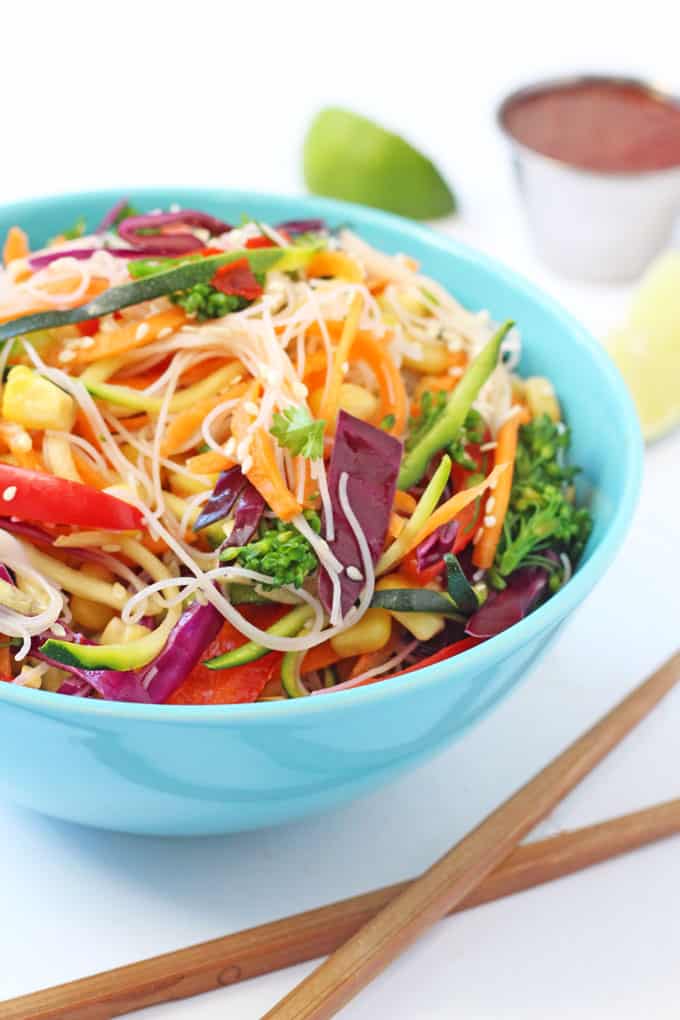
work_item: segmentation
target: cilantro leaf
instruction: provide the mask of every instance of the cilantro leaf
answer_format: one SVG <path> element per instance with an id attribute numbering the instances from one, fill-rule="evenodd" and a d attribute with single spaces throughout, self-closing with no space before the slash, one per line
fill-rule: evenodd
<path id="1" fill-rule="evenodd" d="M 286 448 L 295 455 L 313 459 L 323 456 L 323 437 L 325 421 L 313 419 L 307 409 L 302 407 L 291 407 L 280 413 L 274 413 L 272 426 L 270 432 L 278 441 L 281 446 Z"/>

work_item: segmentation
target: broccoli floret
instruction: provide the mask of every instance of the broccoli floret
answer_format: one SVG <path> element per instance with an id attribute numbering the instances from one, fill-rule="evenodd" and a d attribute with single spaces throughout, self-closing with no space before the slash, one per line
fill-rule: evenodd
<path id="1" fill-rule="evenodd" d="M 242 297 L 224 294 L 209 284 L 205 283 L 196 283 L 190 288 L 170 295 L 170 300 L 185 309 L 188 315 L 195 317 L 200 321 L 212 318 L 217 318 L 246 307 L 249 302 Z"/>
<path id="2" fill-rule="evenodd" d="M 229 547 L 223 550 L 220 557 L 223 562 L 232 562 L 237 561 L 240 566 L 272 577 L 272 585 L 263 585 L 264 588 L 278 588 L 289 584 L 297 588 L 301 587 L 306 577 L 318 567 L 318 560 L 308 540 L 290 524 L 277 520 L 271 526 L 268 521 L 260 530 L 260 536 L 257 540 L 239 548 Z M 313 511 L 305 511 L 305 516 L 312 529 L 318 534 L 321 529 L 321 521 L 319 515 Z"/>
<path id="3" fill-rule="evenodd" d="M 582 552 L 592 528 L 592 519 L 588 508 L 574 506 L 573 479 L 580 469 L 564 463 L 570 440 L 569 430 L 557 425 L 545 414 L 520 429 L 511 497 L 494 566 L 495 571 L 503 578 L 524 564 L 551 566 L 551 562 L 539 554 L 549 548 L 566 552 L 575 564 Z"/>

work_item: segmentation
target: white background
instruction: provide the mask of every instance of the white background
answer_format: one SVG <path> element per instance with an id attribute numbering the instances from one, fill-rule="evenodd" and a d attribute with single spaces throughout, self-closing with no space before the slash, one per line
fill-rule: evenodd
<path id="1" fill-rule="evenodd" d="M 356 3 L 35 3 L 5 8 L 0 43 L 0 200 L 66 190 L 175 183 L 300 192 L 299 156 L 304 129 L 314 111 L 330 101 L 356 108 L 403 132 L 432 154 L 456 186 L 463 212 L 442 228 L 496 254 L 548 288 L 599 334 L 624 314 L 628 291 L 571 284 L 552 276 L 532 255 L 512 188 L 505 153 L 492 122 L 492 109 L 506 88 L 544 74 L 586 69 L 635 70 L 680 90 L 680 38 L 669 2 L 548 4 Z M 625 549 L 599 588 L 575 615 L 546 659 L 501 707 L 447 753 L 385 791 L 324 817 L 273 831 L 190 841 L 137 838 L 87 831 L 1 804 L 0 997 L 4 998 L 233 931 L 413 875 L 430 863 L 673 650 L 677 640 L 680 527 L 677 511 L 679 434 L 649 449 L 642 502 Z M 680 843 L 671 841 L 563 881 L 443 922 L 341 1014 L 355 1020 L 469 1018 L 676 1018 L 680 985 Z M 680 794 L 678 692 L 554 813 L 542 833 L 585 824 Z M 311 968 L 310 964 L 192 1000 L 145 1011 L 147 1020 L 255 1020 Z"/>

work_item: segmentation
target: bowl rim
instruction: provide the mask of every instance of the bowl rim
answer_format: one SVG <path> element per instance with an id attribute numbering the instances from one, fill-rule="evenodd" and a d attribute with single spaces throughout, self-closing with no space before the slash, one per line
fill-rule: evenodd
<path id="1" fill-rule="evenodd" d="M 327 198 L 262 191 L 161 186 L 94 190 L 22 199 L 0 205 L 0 217 L 24 206 L 32 208 L 63 203 L 101 201 L 113 203 L 125 194 L 156 199 L 164 191 L 175 200 L 248 202 L 253 201 L 288 202 L 302 211 L 313 209 L 315 214 L 343 220 L 356 220 L 359 228 L 367 224 L 398 232 L 406 241 L 412 237 L 443 255 L 464 258 L 470 265 L 492 271 L 495 277 L 549 313 L 577 346 L 585 350 L 605 378 L 620 417 L 623 484 L 622 495 L 608 530 L 603 534 L 586 563 L 579 567 L 566 585 L 522 621 L 488 641 L 467 650 L 464 659 L 467 667 L 479 672 L 557 624 L 582 601 L 605 572 L 619 550 L 632 519 L 639 492 L 642 470 L 642 438 L 634 405 L 617 367 L 601 345 L 560 303 L 504 263 L 426 225 L 384 211 Z M 0 682 L 0 702 L 53 716 L 93 718 L 104 716 L 150 723 L 238 726 L 250 721 L 269 725 L 308 722 L 320 713 L 354 711 L 370 703 L 403 696 L 451 677 L 452 660 L 445 660 L 389 681 L 337 692 L 331 697 L 319 696 L 281 701 L 220 705 L 161 705 L 76 698 Z"/>
<path id="2" fill-rule="evenodd" d="M 648 95 L 680 109 L 680 97 L 669 88 L 656 84 L 651 80 L 633 75 L 598 72 L 576 72 L 568 74 L 536 79 L 519 86 L 506 93 L 496 108 L 496 125 L 511 147 L 524 156 L 557 170 L 566 171 L 585 178 L 589 177 L 606 182 L 620 182 L 655 181 L 680 176 L 680 162 L 659 169 L 606 171 L 583 167 L 564 159 L 546 154 L 519 140 L 509 129 L 505 121 L 505 117 L 511 105 L 524 99 L 546 92 L 583 84 L 608 84 L 634 86 L 640 89 Z"/>

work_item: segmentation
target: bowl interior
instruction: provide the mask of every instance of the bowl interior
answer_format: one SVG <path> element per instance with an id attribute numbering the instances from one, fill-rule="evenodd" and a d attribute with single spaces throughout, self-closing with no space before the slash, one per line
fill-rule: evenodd
<path id="1" fill-rule="evenodd" d="M 582 489 L 592 505 L 595 526 L 576 579 L 517 627 L 466 654 L 488 663 L 493 646 L 510 648 L 523 633 L 527 637 L 565 615 L 594 584 L 615 554 L 631 518 L 640 482 L 641 442 L 634 409 L 619 374 L 603 349 L 559 306 L 509 269 L 445 236 L 392 215 L 322 199 L 194 189 L 126 190 L 134 204 L 145 211 L 175 202 L 186 208 L 199 208 L 236 223 L 244 214 L 271 222 L 307 216 L 323 216 L 331 226 L 346 225 L 356 230 L 370 243 L 390 253 L 406 252 L 420 261 L 423 272 L 437 279 L 471 310 L 486 309 L 495 320 L 514 319 L 522 333 L 523 349 L 520 372 L 548 376 L 555 386 L 572 432 L 572 460 L 583 467 Z M 15 222 L 28 231 L 32 247 L 37 248 L 83 215 L 91 230 L 120 195 L 111 191 L 26 201 L 0 208 L 0 237 Z M 341 692 L 333 698 L 299 700 L 326 703 L 377 695 L 381 684 L 362 691 Z M 305 705 L 272 704 L 256 707 L 275 713 L 309 710 Z M 433 677 L 443 675 L 434 666 L 410 677 L 410 684 L 434 670 Z M 17 695 L 55 699 L 43 692 L 17 691 Z M 175 706 L 140 706 L 145 711 L 174 711 Z M 252 710 L 250 706 L 227 706 L 227 711 Z M 395 681 L 392 687 L 395 692 L 402 686 Z"/>

